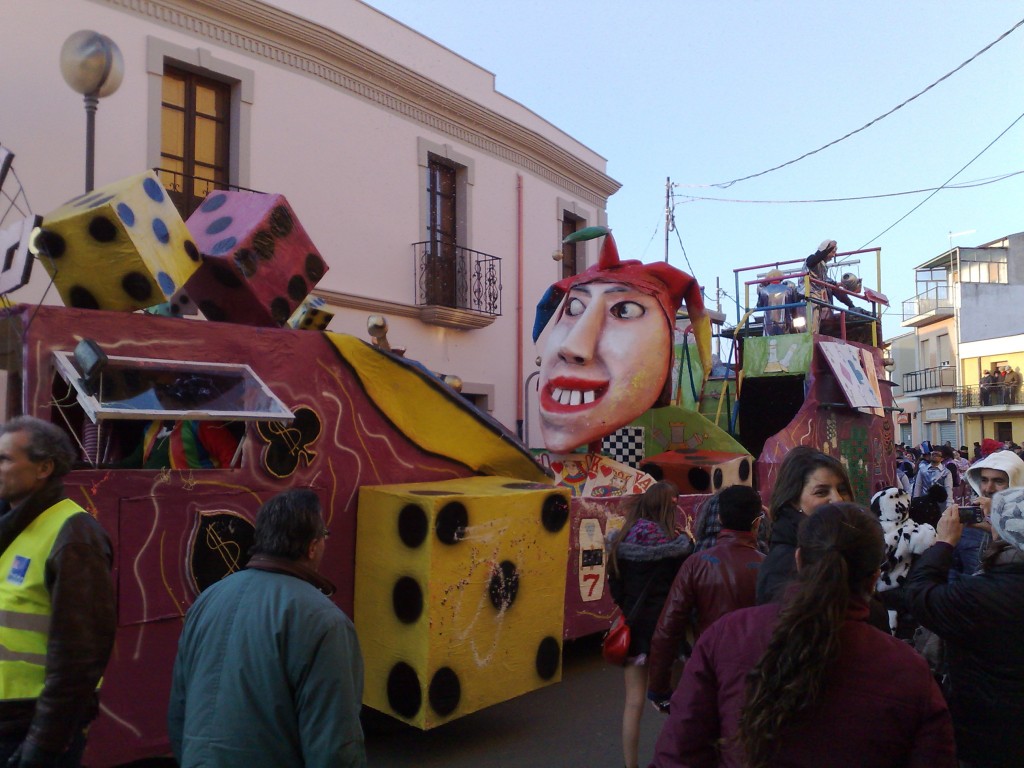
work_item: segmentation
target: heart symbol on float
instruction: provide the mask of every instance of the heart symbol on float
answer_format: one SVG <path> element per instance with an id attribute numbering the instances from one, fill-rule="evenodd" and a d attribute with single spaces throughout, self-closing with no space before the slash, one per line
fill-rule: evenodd
<path id="1" fill-rule="evenodd" d="M 564 465 L 562 462 L 551 462 L 551 469 L 557 474 L 563 474 Z"/>
<path id="2" fill-rule="evenodd" d="M 603 476 L 607 477 L 612 474 L 613 470 L 610 466 L 602 465 L 600 469 Z"/>

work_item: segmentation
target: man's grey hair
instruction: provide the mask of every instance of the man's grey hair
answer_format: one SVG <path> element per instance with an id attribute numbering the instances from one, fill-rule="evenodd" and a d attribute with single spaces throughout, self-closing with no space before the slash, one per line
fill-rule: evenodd
<path id="1" fill-rule="evenodd" d="M 319 497 L 313 491 L 306 489 L 292 489 L 276 495 L 267 501 L 258 511 L 255 526 L 255 539 L 251 553 L 281 557 L 291 560 L 299 560 L 306 556 L 310 545 L 314 540 L 324 535 L 324 525 Z"/>
<path id="2" fill-rule="evenodd" d="M 65 431 L 54 424 L 32 416 L 20 416 L 10 420 L 0 427 L 0 435 L 22 432 L 28 434 L 29 438 L 25 453 L 31 461 L 38 463 L 49 459 L 53 461 L 54 469 L 51 477 L 55 479 L 62 478 L 70 472 L 78 455 Z"/>

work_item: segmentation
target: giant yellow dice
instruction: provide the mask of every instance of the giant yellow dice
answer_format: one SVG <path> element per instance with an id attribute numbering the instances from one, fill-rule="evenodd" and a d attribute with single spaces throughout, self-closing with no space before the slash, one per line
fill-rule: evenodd
<path id="1" fill-rule="evenodd" d="M 135 311 L 166 302 L 180 289 L 200 265 L 200 253 L 186 226 L 155 174 L 149 171 L 77 197 L 44 217 L 39 242 L 41 251 L 39 259 L 52 278 L 65 304 L 74 308 Z"/>
<path id="2" fill-rule="evenodd" d="M 566 489 L 502 477 L 474 477 L 448 481 L 360 488 L 357 527 L 354 616 L 365 663 L 364 704 L 425 730 L 560 680 L 568 538 L 569 493 Z"/>

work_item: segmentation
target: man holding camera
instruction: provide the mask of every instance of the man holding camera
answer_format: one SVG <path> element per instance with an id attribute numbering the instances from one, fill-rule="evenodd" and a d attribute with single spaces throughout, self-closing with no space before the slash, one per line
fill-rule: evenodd
<path id="1" fill-rule="evenodd" d="M 991 528 L 987 520 L 990 514 L 991 500 L 995 493 L 1011 487 L 1024 487 L 1024 462 L 1012 451 L 997 451 L 974 463 L 967 471 L 967 480 L 976 496 L 970 503 L 980 508 L 985 521 L 975 525 L 965 519 L 966 528 L 955 550 L 952 573 L 955 580 L 960 574 L 971 575 L 977 571 L 981 557 L 991 541 L 990 534 Z"/>

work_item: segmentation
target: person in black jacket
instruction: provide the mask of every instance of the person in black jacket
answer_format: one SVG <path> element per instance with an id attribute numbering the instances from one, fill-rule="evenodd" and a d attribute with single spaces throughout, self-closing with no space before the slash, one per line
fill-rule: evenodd
<path id="1" fill-rule="evenodd" d="M 693 549 L 693 541 L 678 528 L 676 523 L 678 491 L 670 482 L 656 482 L 642 495 L 628 514 L 622 528 L 608 535 L 609 588 L 614 601 L 628 619 L 631 636 L 629 655 L 625 667 L 625 698 L 622 727 L 623 753 L 626 768 L 636 768 L 638 761 L 639 728 L 647 689 L 647 671 L 646 660 L 654 630 L 675 575 L 685 558 Z"/>
<path id="2" fill-rule="evenodd" d="M 845 468 L 837 459 L 807 446 L 797 446 L 789 452 L 781 465 L 773 489 L 769 513 L 772 523 L 767 557 L 760 567 L 757 583 L 757 604 L 781 601 L 783 588 L 796 577 L 795 553 L 797 545 L 797 530 L 801 521 L 818 507 L 828 503 L 853 500 L 850 480 Z"/>
<path id="3" fill-rule="evenodd" d="M 957 506 L 952 504 L 939 519 L 937 543 L 919 558 L 905 584 L 914 618 L 945 640 L 950 681 L 948 696 L 956 736 L 958 756 L 964 768 L 999 768 L 1024 765 L 1024 582 L 1024 488 L 1017 487 L 998 492 L 992 497 L 991 514 L 993 541 L 982 560 L 982 572 L 947 583 L 954 550 L 963 530 Z"/>

